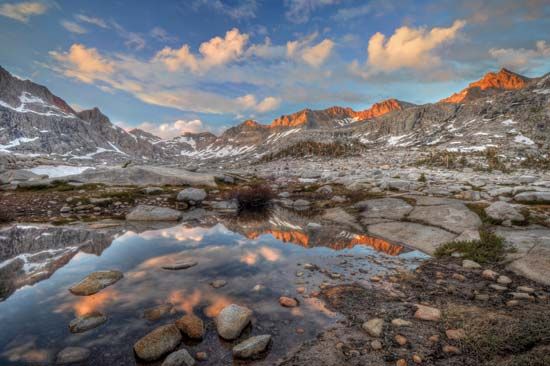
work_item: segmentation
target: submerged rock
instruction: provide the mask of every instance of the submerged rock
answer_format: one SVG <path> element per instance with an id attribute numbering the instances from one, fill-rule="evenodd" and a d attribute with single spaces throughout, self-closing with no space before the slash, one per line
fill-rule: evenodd
<path id="1" fill-rule="evenodd" d="M 164 361 L 161 366 L 191 366 L 195 365 L 195 360 L 189 353 L 186 349 L 181 349 L 168 355 Z"/>
<path id="2" fill-rule="evenodd" d="M 182 218 L 182 214 L 180 211 L 169 208 L 147 205 L 139 205 L 128 214 L 126 216 L 126 220 L 133 221 L 177 221 Z"/>
<path id="3" fill-rule="evenodd" d="M 197 339 L 201 339 L 204 335 L 205 330 L 204 329 L 204 323 L 200 318 L 193 314 L 185 314 L 182 318 L 178 319 L 175 323 L 179 330 L 190 338 Z"/>
<path id="4" fill-rule="evenodd" d="M 244 328 L 250 323 L 252 315 L 252 311 L 245 307 L 234 304 L 231 304 L 223 309 L 216 318 L 216 323 L 218 334 L 223 338 L 227 340 L 232 340 L 238 337 Z"/>
<path id="5" fill-rule="evenodd" d="M 288 297 L 283 297 L 285 296 L 279 298 L 279 304 L 285 307 L 296 307 L 298 306 L 298 302 L 296 299 Z"/>
<path id="6" fill-rule="evenodd" d="M 69 291 L 75 295 L 84 296 L 92 295 L 109 286 L 115 283 L 124 277 L 123 276 L 122 272 L 116 271 L 99 271 L 93 273 L 89 275 L 83 280 L 79 283 L 71 287 Z"/>
<path id="7" fill-rule="evenodd" d="M 190 259 L 186 259 L 172 263 L 168 263 L 163 265 L 162 266 L 163 269 L 172 270 L 178 270 L 187 269 L 192 267 L 198 264 L 198 262 L 194 260 Z"/>
<path id="8" fill-rule="evenodd" d="M 143 316 L 146 319 L 150 321 L 155 321 L 171 313 L 173 309 L 173 305 L 169 303 L 165 303 L 167 304 L 162 304 L 145 310 Z"/>
<path id="9" fill-rule="evenodd" d="M 81 362 L 87 359 L 90 354 L 90 350 L 86 348 L 80 347 L 66 347 L 57 354 L 56 363 L 59 364 L 69 364 L 74 363 Z"/>
<path id="10" fill-rule="evenodd" d="M 134 350 L 139 358 L 148 361 L 152 361 L 175 349 L 181 341 L 182 336 L 178 328 L 174 324 L 169 324 L 157 328 L 152 331 L 143 337 L 134 344 Z"/>
<path id="11" fill-rule="evenodd" d="M 77 333 L 84 332 L 91 329 L 95 328 L 99 326 L 107 321 L 107 317 L 103 314 L 99 312 L 93 312 L 76 318 L 72 320 L 69 324 L 69 330 L 73 333 Z"/>
<path id="12" fill-rule="evenodd" d="M 224 287 L 227 283 L 225 280 L 221 279 L 219 279 L 212 281 L 210 284 L 212 287 L 217 289 L 218 288 Z"/>
<path id="13" fill-rule="evenodd" d="M 261 352 L 265 351 L 271 340 L 271 335 L 258 335 L 250 338 L 244 341 L 233 347 L 232 353 L 234 357 L 241 358 L 250 358 L 261 353 Z"/>

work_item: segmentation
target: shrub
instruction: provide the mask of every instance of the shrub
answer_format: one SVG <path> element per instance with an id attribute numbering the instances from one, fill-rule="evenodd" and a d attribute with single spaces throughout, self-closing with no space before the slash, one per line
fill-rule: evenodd
<path id="1" fill-rule="evenodd" d="M 504 259 L 506 252 L 504 241 L 504 239 L 488 231 L 482 230 L 480 233 L 480 240 L 468 241 L 458 241 L 445 244 L 437 249 L 434 256 L 440 257 L 449 256 L 454 252 L 458 252 L 462 254 L 463 258 L 472 260 L 482 264 L 487 263 L 497 263 Z"/>
<path id="2" fill-rule="evenodd" d="M 255 185 L 245 186 L 232 191 L 230 195 L 232 199 L 236 199 L 238 203 L 239 210 L 256 210 L 263 209 L 270 205 L 271 200 L 274 198 L 274 194 L 270 187 L 264 184 L 253 184 Z"/>
<path id="3" fill-rule="evenodd" d="M 418 179 L 419 182 L 421 182 L 425 183 L 427 180 L 427 179 L 424 173 L 421 173 L 420 177 Z"/>
<path id="4" fill-rule="evenodd" d="M 4 211 L 0 211 L 0 224 L 3 223 L 8 223 L 14 221 L 14 218 L 12 214 L 8 212 Z"/>

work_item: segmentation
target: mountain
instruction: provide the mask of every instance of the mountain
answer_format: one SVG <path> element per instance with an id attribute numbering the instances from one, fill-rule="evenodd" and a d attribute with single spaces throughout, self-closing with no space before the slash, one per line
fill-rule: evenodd
<path id="1" fill-rule="evenodd" d="M 493 95 L 506 90 L 514 90 L 521 89 L 527 86 L 531 79 L 515 73 L 504 68 L 502 68 L 498 73 L 492 72 L 487 73 L 483 78 L 477 81 L 470 83 L 468 87 L 459 92 L 454 94 L 447 98 L 441 100 L 441 102 L 448 103 L 461 103 L 479 98 Z"/>
<path id="2" fill-rule="evenodd" d="M 124 161 L 129 159 L 156 160 L 163 158 L 162 150 L 145 141 L 138 140 L 137 137 L 114 125 L 110 121 L 98 108 L 76 112 L 61 98 L 53 94 L 45 87 L 27 80 L 21 80 L 0 67 L 0 152 L 31 156 L 42 156 L 59 160 L 92 161 L 103 159 Z"/>

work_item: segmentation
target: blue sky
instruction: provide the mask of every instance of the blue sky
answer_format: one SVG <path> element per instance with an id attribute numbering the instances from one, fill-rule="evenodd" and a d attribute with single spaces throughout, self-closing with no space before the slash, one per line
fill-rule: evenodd
<path id="1" fill-rule="evenodd" d="M 550 0 L 433 1 L 391 0 L 248 0 L 126 1 L 36 0 L 20 1 L 0 1 L 0 64 L 14 74 L 45 85 L 76 108 L 100 107 L 114 122 L 126 127 L 138 126 L 165 137 L 174 136 L 186 131 L 210 130 L 216 132 L 249 118 L 268 124 L 275 117 L 305 108 L 323 108 L 340 105 L 363 109 L 382 99 L 395 98 L 416 103 L 434 102 L 459 90 L 488 71 L 506 67 L 529 76 L 537 76 L 550 71 Z"/>

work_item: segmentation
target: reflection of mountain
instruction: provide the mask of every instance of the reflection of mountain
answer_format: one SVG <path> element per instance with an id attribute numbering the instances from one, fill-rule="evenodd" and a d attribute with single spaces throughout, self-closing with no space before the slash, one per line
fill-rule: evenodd
<path id="1" fill-rule="evenodd" d="M 76 227 L 28 226 L 16 225 L 0 231 L 0 301 L 4 300 L 20 287 L 33 284 L 48 278 L 58 269 L 66 264 L 80 251 L 91 254 L 100 255 L 111 243 L 114 238 L 114 232 L 110 231 L 89 229 Z"/>
<path id="2" fill-rule="evenodd" d="M 351 232 L 341 226 L 326 223 L 319 228 L 314 229 L 308 228 L 307 223 L 314 221 L 318 221 L 318 218 L 313 219 L 301 215 L 294 211 L 284 209 L 280 207 L 276 207 L 270 211 L 268 217 L 240 217 L 228 219 L 224 224 L 231 230 L 242 234 L 250 239 L 255 239 L 263 235 L 271 235 L 278 240 L 283 242 L 296 244 L 306 248 L 319 247 L 327 247 L 336 250 L 350 249 L 358 245 L 368 246 L 378 251 L 391 255 L 399 255 L 405 248 L 400 245 L 395 245 L 378 238 Z"/>

